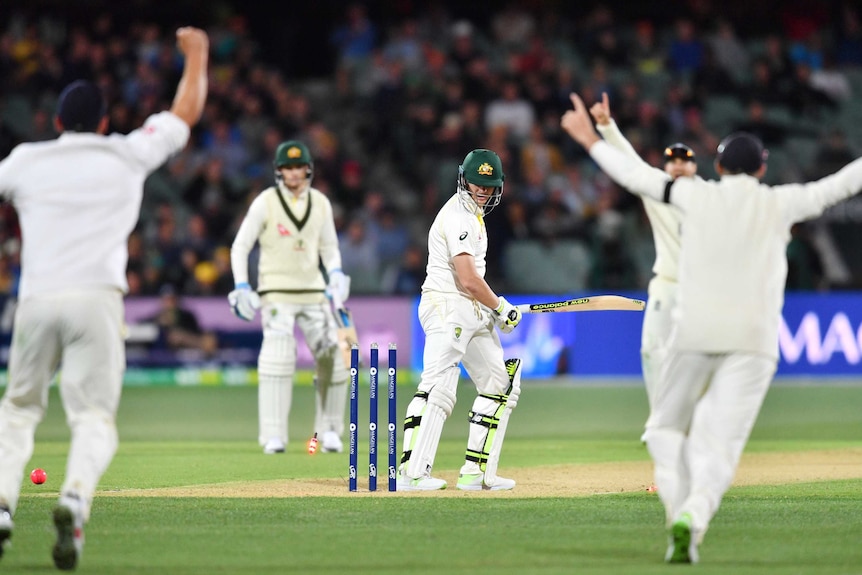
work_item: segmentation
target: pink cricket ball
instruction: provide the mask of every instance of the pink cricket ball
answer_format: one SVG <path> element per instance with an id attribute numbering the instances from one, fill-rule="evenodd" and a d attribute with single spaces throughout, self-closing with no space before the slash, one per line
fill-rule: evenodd
<path id="1" fill-rule="evenodd" d="M 31 481 L 35 484 L 43 484 L 47 479 L 47 474 L 42 468 L 37 468 L 32 471 L 30 475 Z"/>

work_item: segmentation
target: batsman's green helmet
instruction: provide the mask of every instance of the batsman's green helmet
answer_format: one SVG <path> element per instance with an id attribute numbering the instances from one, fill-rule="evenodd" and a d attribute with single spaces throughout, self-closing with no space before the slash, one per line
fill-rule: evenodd
<path id="1" fill-rule="evenodd" d="M 495 187 L 502 188 L 505 177 L 502 168 L 502 163 L 500 157 L 493 151 L 486 149 L 476 149 L 467 154 L 460 167 L 461 173 L 467 182 L 480 186 Z"/>

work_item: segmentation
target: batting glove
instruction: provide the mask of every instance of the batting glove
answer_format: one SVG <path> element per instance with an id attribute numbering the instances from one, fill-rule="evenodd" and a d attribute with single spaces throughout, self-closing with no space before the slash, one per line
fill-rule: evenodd
<path id="1" fill-rule="evenodd" d="M 498 306 L 494 311 L 495 317 L 495 321 L 498 325 L 503 333 L 511 333 L 521 320 L 522 315 L 519 309 L 508 302 L 504 297 L 500 296 Z"/>
<path id="2" fill-rule="evenodd" d="M 255 318 L 256 310 L 260 308 L 261 304 L 259 295 L 253 291 L 248 283 L 241 283 L 236 285 L 236 289 L 232 291 L 228 294 L 228 301 L 231 307 L 231 311 L 238 317 L 246 321 L 250 321 Z"/>
<path id="3" fill-rule="evenodd" d="M 341 304 L 345 303 L 349 297 L 350 287 L 350 277 L 345 275 L 341 269 L 336 269 L 329 272 L 329 283 L 327 287 L 327 292 L 330 297 Z"/>

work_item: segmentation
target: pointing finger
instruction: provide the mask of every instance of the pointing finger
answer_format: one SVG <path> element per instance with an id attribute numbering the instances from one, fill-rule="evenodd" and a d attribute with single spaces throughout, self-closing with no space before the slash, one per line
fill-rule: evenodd
<path id="1" fill-rule="evenodd" d="M 576 111 L 582 112 L 585 108 L 584 104 L 579 95 L 574 92 L 570 94 L 570 98 L 574 107 Z"/>

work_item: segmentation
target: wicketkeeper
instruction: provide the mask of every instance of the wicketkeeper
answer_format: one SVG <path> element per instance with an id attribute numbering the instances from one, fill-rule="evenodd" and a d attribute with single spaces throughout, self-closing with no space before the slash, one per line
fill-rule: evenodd
<path id="1" fill-rule="evenodd" d="M 341 271 L 341 258 L 330 201 L 324 194 L 310 185 L 313 174 L 313 160 L 307 146 L 298 140 L 283 142 L 276 150 L 274 164 L 276 185 L 263 190 L 251 204 L 232 245 L 231 259 L 235 288 L 228 296 L 232 311 L 240 318 L 250 322 L 261 307 L 263 339 L 258 359 L 259 413 L 259 441 L 266 454 L 283 453 L 288 442 L 288 417 L 291 405 L 293 379 L 296 368 L 296 351 L 295 326 L 299 327 L 315 359 L 316 416 L 315 431 L 321 439 L 321 449 L 325 452 L 341 452 L 349 373 L 338 345 L 336 325 L 328 295 L 342 304 L 349 296 L 349 278 Z M 257 291 L 252 290 L 248 276 L 248 257 L 256 241 L 261 245 Z M 320 268 L 322 262 L 328 282 Z"/>

